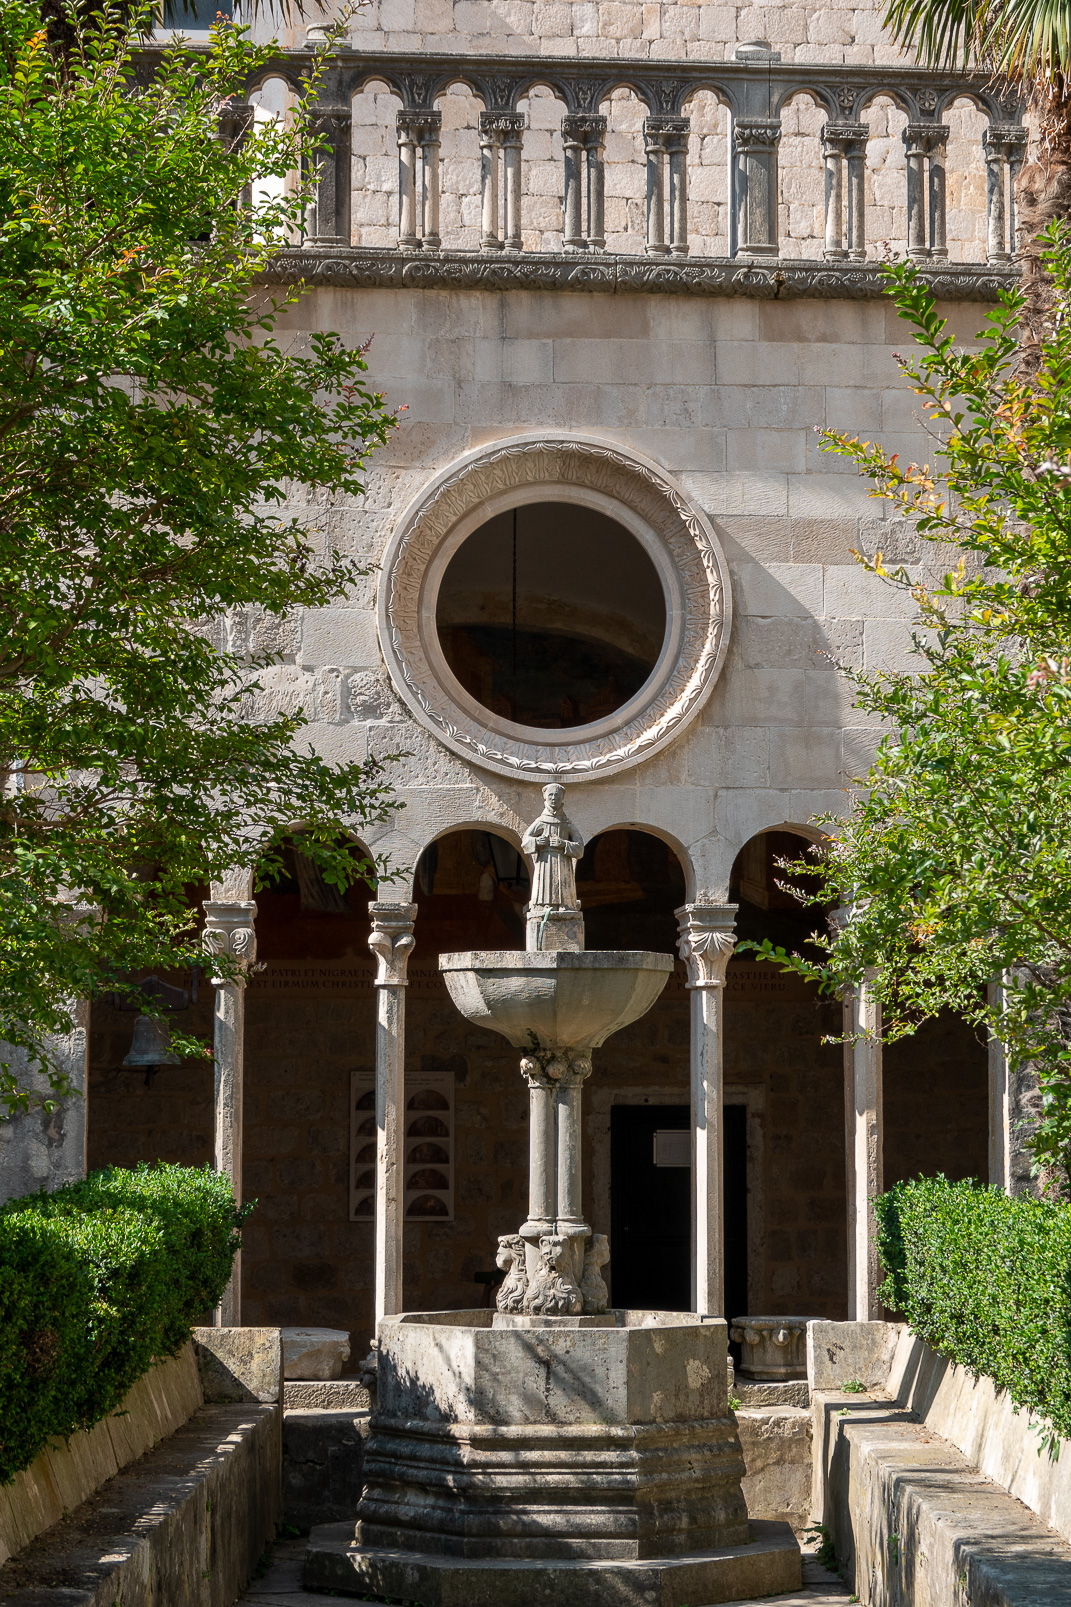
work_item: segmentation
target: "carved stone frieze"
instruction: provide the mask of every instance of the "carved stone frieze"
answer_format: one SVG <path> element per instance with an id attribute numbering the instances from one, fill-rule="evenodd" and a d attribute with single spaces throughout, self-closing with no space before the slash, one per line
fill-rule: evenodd
<path id="1" fill-rule="evenodd" d="M 752 42 L 737 46 L 731 60 L 662 62 L 627 56 L 560 58 L 535 56 L 439 53 L 428 50 L 387 51 L 346 48 L 329 50 L 319 92 L 341 105 L 371 81 L 385 81 L 409 110 L 431 109 L 452 84 L 462 83 L 491 111 L 513 111 L 535 83 L 545 84 L 568 112 L 595 113 L 619 89 L 628 88 L 645 103 L 650 113 L 676 113 L 696 89 L 710 90 L 739 117 L 753 121 L 756 67 L 762 68 L 762 115 L 775 119 L 800 90 L 811 90 L 832 110 L 835 102 L 847 114 L 861 100 L 889 93 L 916 106 L 924 117 L 966 91 L 994 120 L 1011 119 L 1021 109 L 1017 92 L 992 73 L 936 72 L 904 62 L 835 65 L 782 60 L 780 52 Z M 256 70 L 245 87 L 247 95 L 276 75 L 299 93 L 308 86 L 313 67 L 306 50 L 280 51 Z M 147 82 L 162 60 L 162 48 L 151 44 L 137 53 L 133 69 L 139 82 Z"/>
<path id="2" fill-rule="evenodd" d="M 536 781 L 606 776 L 641 762 L 672 741 L 700 710 L 721 669 L 728 643 L 732 601 L 724 555 L 706 515 L 651 461 L 595 437 L 523 435 L 471 452 L 438 476 L 404 513 L 383 561 L 379 603 L 380 638 L 387 666 L 401 696 L 424 725 L 455 753 L 496 773 Z M 550 499 L 583 501 L 592 491 L 621 508 L 626 524 L 643 523 L 650 553 L 667 589 L 667 613 L 674 623 L 639 704 L 635 698 L 616 713 L 566 738 L 513 725 L 474 703 L 453 678 L 439 648 L 434 626 L 436 561 L 463 522 L 493 503 L 537 487 Z"/>
<path id="3" fill-rule="evenodd" d="M 534 253 L 489 259 L 485 253 L 445 251 L 430 259 L 416 252 L 366 248 L 305 247 L 280 252 L 261 276 L 263 282 L 321 284 L 359 289 L 389 287 L 519 290 L 541 289 L 738 296 L 766 299 L 878 299 L 888 291 L 882 264 L 821 262 L 791 259 L 744 265 L 730 258 L 690 258 L 685 262 L 612 255 L 581 259 L 565 253 Z M 1019 275 L 1014 265 L 987 264 L 919 265 L 921 277 L 941 299 L 990 301 L 1017 284 Z"/>

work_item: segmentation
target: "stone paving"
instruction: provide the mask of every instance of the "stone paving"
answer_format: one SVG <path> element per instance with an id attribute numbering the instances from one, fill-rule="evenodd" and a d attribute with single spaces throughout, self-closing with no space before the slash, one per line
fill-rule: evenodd
<path id="1" fill-rule="evenodd" d="M 283 1540 L 274 1547 L 271 1562 L 263 1576 L 250 1584 L 238 1607 L 321 1607 L 326 1598 L 323 1594 L 307 1592 L 301 1588 L 301 1568 L 306 1542 L 304 1538 Z M 804 1554 L 804 1587 L 801 1592 L 734 1603 L 729 1607 L 839 1607 L 855 1599 L 838 1577 L 819 1565 L 815 1559 Z M 376 1601 L 382 1598 L 363 1598 Z"/>

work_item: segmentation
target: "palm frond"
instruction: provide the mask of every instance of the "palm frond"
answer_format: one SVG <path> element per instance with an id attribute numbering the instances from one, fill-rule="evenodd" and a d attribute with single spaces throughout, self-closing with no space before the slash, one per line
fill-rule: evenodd
<path id="1" fill-rule="evenodd" d="M 992 6 L 982 46 L 998 71 L 1016 79 L 1046 79 L 1065 74 L 1071 66 L 1071 4 L 1066 0 L 1000 0 L 999 4 Z"/>
<path id="2" fill-rule="evenodd" d="M 983 53 L 983 42 L 989 33 L 993 11 L 1004 9 L 1001 0 L 981 0 L 889 0 L 883 22 L 899 44 L 915 51 L 924 65 L 944 69 L 966 68 L 977 63 Z M 1028 5 L 1031 0 L 1020 0 Z"/>

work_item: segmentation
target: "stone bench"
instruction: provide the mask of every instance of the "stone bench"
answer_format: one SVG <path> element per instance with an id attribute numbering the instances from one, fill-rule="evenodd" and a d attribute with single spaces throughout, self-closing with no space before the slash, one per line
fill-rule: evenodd
<path id="1" fill-rule="evenodd" d="M 1071 1607 L 1071 1447 L 1062 1441 L 1059 1457 L 1048 1454 L 1037 1426 L 986 1378 L 973 1376 L 932 1352 L 901 1325 L 875 1324 L 816 1324 L 810 1364 L 814 1421 L 815 1517 L 828 1528 L 840 1563 L 865 1607 Z M 867 1385 L 865 1394 L 836 1387 L 849 1379 Z"/>
<path id="2" fill-rule="evenodd" d="M 101 1485 L 93 1495 L 0 1568 L 0 1598 L 6 1607 L 42 1607 L 45 1602 L 75 1607 L 199 1607 L 230 1607 L 249 1579 L 268 1540 L 274 1535 L 280 1482 L 278 1405 L 245 1404 L 203 1406 L 175 1433 Z"/>
<path id="3" fill-rule="evenodd" d="M 0 1493 L 0 1596 L 6 1607 L 114 1607 L 229 1607 L 250 1577 L 280 1518 L 282 1357 L 278 1329 L 195 1329 L 195 1340 L 177 1356 L 157 1364 L 131 1388 L 118 1409 L 88 1430 L 49 1446 Z"/>
<path id="4" fill-rule="evenodd" d="M 816 1428 L 831 1474 L 833 1509 L 825 1518 L 835 1537 L 838 1557 L 862 1604 L 872 1607 L 960 1607 L 968 1601 L 972 1607 L 1071 1607 L 1071 1547 L 1008 1491 L 972 1466 L 958 1449 L 918 1421 L 915 1413 L 887 1399 L 825 1394 L 816 1403 Z"/>

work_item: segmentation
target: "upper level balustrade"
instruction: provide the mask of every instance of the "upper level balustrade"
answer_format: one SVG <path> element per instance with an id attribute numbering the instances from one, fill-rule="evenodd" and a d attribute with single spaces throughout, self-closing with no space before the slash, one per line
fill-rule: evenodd
<path id="1" fill-rule="evenodd" d="M 998 81 L 933 73 L 909 66 L 828 66 L 782 62 L 777 52 L 757 44 L 736 47 L 735 59 L 718 63 L 477 58 L 340 51 L 330 56 L 320 83 L 316 122 L 327 142 L 304 243 L 311 246 L 372 245 L 432 256 L 450 246 L 501 257 L 551 252 L 594 259 L 609 252 L 754 263 L 802 256 L 848 273 L 864 260 L 899 250 L 938 271 L 950 258 L 949 193 L 955 194 L 955 257 L 1005 266 L 1015 253 L 1014 178 L 1026 155 L 1027 137 L 1016 93 Z M 253 101 L 270 78 L 298 93 L 310 66 L 310 53 L 298 50 L 279 55 L 248 89 Z M 387 205 L 386 107 L 397 147 L 396 232 L 389 232 L 382 207 L 370 227 L 362 204 L 368 195 Z M 690 235 L 690 183 L 707 221 Z M 783 172 L 779 157 L 792 119 L 793 162 Z M 868 213 L 880 209 L 883 235 L 875 240 Z M 442 222 L 448 198 L 454 239 Z"/>

